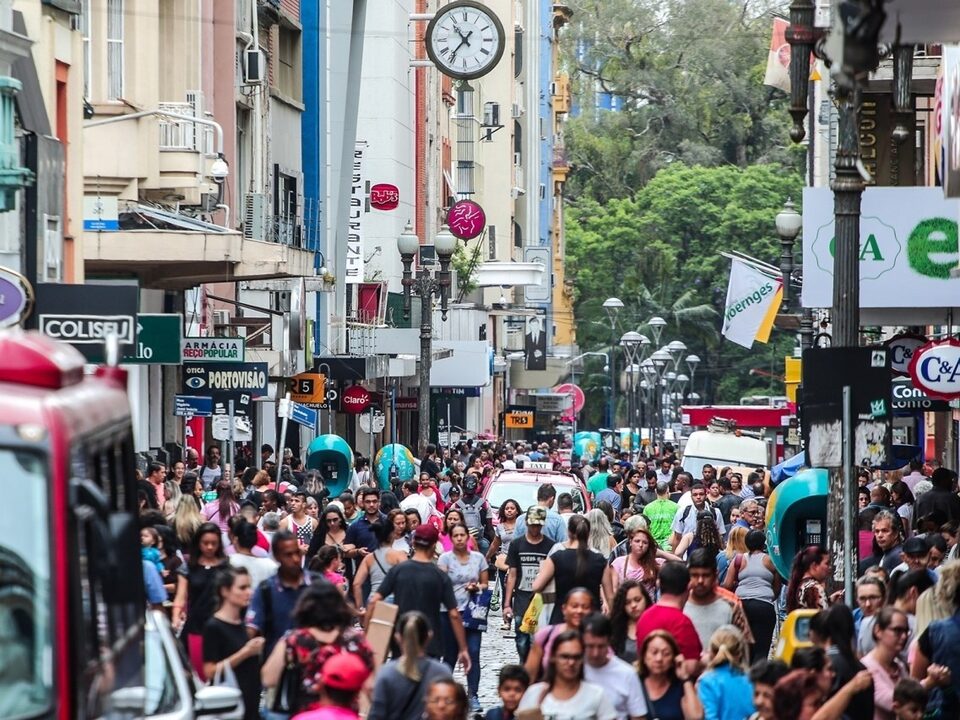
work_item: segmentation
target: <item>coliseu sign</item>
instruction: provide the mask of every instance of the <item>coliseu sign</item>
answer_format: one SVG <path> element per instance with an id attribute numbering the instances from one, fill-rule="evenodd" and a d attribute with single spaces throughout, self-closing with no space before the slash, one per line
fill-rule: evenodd
<path id="1" fill-rule="evenodd" d="M 944 340 L 927 343 L 915 351 L 910 363 L 909 372 L 915 386 L 931 397 L 951 400 L 960 397 L 960 341 L 951 338 Z"/>

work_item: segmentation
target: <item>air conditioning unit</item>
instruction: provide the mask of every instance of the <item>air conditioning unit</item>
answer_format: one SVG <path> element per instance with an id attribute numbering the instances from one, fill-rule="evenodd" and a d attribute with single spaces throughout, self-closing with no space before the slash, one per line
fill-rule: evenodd
<path id="1" fill-rule="evenodd" d="M 267 204 L 265 195 L 261 193 L 246 193 L 244 197 L 243 232 L 244 239 L 253 240 L 267 240 Z"/>
<path id="2" fill-rule="evenodd" d="M 258 49 L 247 49 L 243 51 L 243 80 L 245 85 L 261 85 L 265 82 L 266 76 L 266 63 L 264 54 Z"/>
<path id="3" fill-rule="evenodd" d="M 493 102 L 487 102 L 484 104 L 483 119 L 483 127 L 497 127 L 500 123 L 500 107 L 499 103 Z"/>
<path id="4" fill-rule="evenodd" d="M 511 198 L 515 200 L 521 196 L 525 195 L 525 191 L 522 187 L 518 186 L 514 186 L 511 190 Z"/>
<path id="5" fill-rule="evenodd" d="M 522 106 L 518 103 L 512 103 L 512 117 L 515 119 L 520 118 L 523 114 L 524 111 Z"/>
<path id="6" fill-rule="evenodd" d="M 229 310 L 220 309 L 216 309 L 211 312 L 214 326 L 220 326 L 229 325 L 231 321 L 231 315 Z"/>

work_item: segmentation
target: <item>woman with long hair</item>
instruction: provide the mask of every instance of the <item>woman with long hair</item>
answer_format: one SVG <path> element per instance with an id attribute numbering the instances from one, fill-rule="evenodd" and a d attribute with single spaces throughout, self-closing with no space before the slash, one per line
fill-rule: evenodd
<path id="1" fill-rule="evenodd" d="M 560 623 L 550 625 L 540 628 L 534 635 L 531 642 L 530 650 L 524 665 L 527 672 L 531 679 L 537 679 L 547 670 L 550 656 L 555 646 L 556 638 L 565 631 L 572 630 L 579 632 L 583 619 L 595 611 L 592 594 L 586 588 L 572 588 L 557 606 L 561 609 L 562 619 Z"/>
<path id="2" fill-rule="evenodd" d="M 518 710 L 539 708 L 542 715 L 553 720 L 615 720 L 617 716 L 611 703 L 604 690 L 583 680 L 584 644 L 579 632 L 575 630 L 567 630 L 557 634 L 544 682 L 535 683 L 528 688 L 521 699 Z"/>
<path id="3" fill-rule="evenodd" d="M 374 655 L 361 630 L 353 628 L 354 614 L 341 593 L 331 582 L 317 580 L 304 589 L 293 611 L 295 629 L 286 634 L 276 645 L 263 666 L 261 673 L 262 684 L 266 688 L 273 688 L 279 683 L 284 667 L 295 666 L 299 669 L 302 680 L 299 696 L 300 706 L 291 709 L 294 713 L 314 708 L 319 701 L 323 665 L 333 655 L 343 652 L 357 655 L 372 673 L 375 665 Z"/>
<path id="4" fill-rule="evenodd" d="M 681 539 L 674 553 L 683 558 L 685 552 L 688 558 L 690 552 L 700 548 L 705 548 L 715 558 L 722 550 L 724 546 L 717 526 L 714 514 L 707 508 L 697 513 L 695 530 L 691 533 L 686 533 Z"/>
<path id="5" fill-rule="evenodd" d="M 406 532 L 406 518 L 402 510 L 395 509 L 388 512 L 385 522 L 373 525 L 379 545 L 375 551 L 364 557 L 357 570 L 352 583 L 352 590 L 356 608 L 362 613 L 366 603 L 363 593 L 364 584 L 369 577 L 370 591 L 367 597 L 377 591 L 390 568 L 407 559 L 406 553 L 392 549 L 396 539 L 404 536 Z"/>
<path id="6" fill-rule="evenodd" d="M 643 584 L 637 580 L 627 579 L 620 583 L 612 602 L 610 618 L 613 631 L 611 639 L 611 647 L 616 655 L 621 659 L 631 664 L 635 662 L 637 658 L 636 626 L 640 616 L 645 610 L 653 604 L 651 598 Z"/>
<path id="7" fill-rule="evenodd" d="M 452 530 L 456 525 L 467 525 L 462 512 L 456 508 L 451 508 L 443 514 L 443 522 L 438 543 L 443 552 L 450 552 L 453 548 Z M 471 535 L 468 542 L 468 549 L 473 552 L 478 550 L 476 543 Z"/>
<path id="8" fill-rule="evenodd" d="M 614 590 L 627 580 L 634 580 L 640 582 L 648 595 L 653 597 L 656 593 L 658 570 L 665 560 L 657 557 L 657 544 L 648 529 L 644 527 L 638 527 L 628 532 L 628 554 L 617 558 L 611 563 Z"/>
<path id="9" fill-rule="evenodd" d="M 874 647 L 860 659 L 862 663 L 873 677 L 874 711 L 875 720 L 894 720 L 893 700 L 894 688 L 899 679 L 909 677 L 908 669 L 900 658 L 906 644 L 910 631 L 908 619 L 904 612 L 888 606 L 883 608 L 877 615 L 872 628 Z"/>
<path id="10" fill-rule="evenodd" d="M 441 662 L 427 656 L 426 651 L 432 637 L 431 626 L 426 616 L 418 611 L 411 611 L 400 616 L 394 637 L 401 654 L 398 658 L 385 664 L 377 674 L 367 720 L 405 720 L 422 717 L 425 707 L 426 688 L 435 680 L 452 677 L 449 668 Z"/>
<path id="11" fill-rule="evenodd" d="M 181 547 L 189 548 L 197 530 L 204 522 L 203 516 L 200 514 L 199 507 L 194 496 L 190 494 L 182 494 L 178 502 L 172 525 L 177 539 Z"/>
<path id="12" fill-rule="evenodd" d="M 180 483 L 168 478 L 164 483 L 164 492 L 165 500 L 164 505 L 161 509 L 167 522 L 172 522 L 174 518 L 182 492 Z"/>
<path id="13" fill-rule="evenodd" d="M 588 547 L 606 558 L 615 547 L 617 543 L 614 537 L 613 527 L 607 515 L 600 508 L 596 507 L 587 512 L 586 519 L 589 523 L 590 531 L 588 538 Z"/>
<path id="14" fill-rule="evenodd" d="M 723 584 L 726 589 L 733 590 L 740 599 L 755 641 L 750 647 L 750 661 L 755 662 L 768 656 L 777 622 L 775 603 L 780 594 L 781 582 L 780 577 L 772 561 L 765 551 L 766 543 L 765 534 L 758 530 L 749 530 L 745 540 L 746 552 L 736 556 L 730 566 Z"/>
<path id="15" fill-rule="evenodd" d="M 462 614 L 471 599 L 486 591 L 489 583 L 487 562 L 482 553 L 469 549 L 470 534 L 466 525 L 456 524 L 450 530 L 452 550 L 440 554 L 436 567 L 450 576 L 457 602 L 457 609 Z M 480 677 L 480 654 L 483 632 L 477 629 L 464 628 L 471 666 L 467 674 L 468 693 L 472 712 L 480 712 L 480 705 L 478 697 Z M 458 661 L 459 647 L 448 612 L 441 612 L 441 634 L 444 647 L 443 661 L 453 670 Z"/>
<path id="16" fill-rule="evenodd" d="M 218 601 L 218 609 L 203 627 L 203 667 L 207 678 L 214 678 L 223 665 L 229 665 L 235 676 L 243 697 L 244 707 L 244 720 L 260 720 L 260 654 L 266 640 L 262 637 L 249 638 L 244 622 L 244 614 L 252 596 L 251 577 L 245 568 L 227 567 L 217 571 L 213 581 L 214 590 Z"/>
<path id="17" fill-rule="evenodd" d="M 730 563 L 738 554 L 743 554 L 747 552 L 745 540 L 749 528 L 734 524 L 730 528 L 725 549 L 717 554 L 717 566 L 718 570 L 717 581 L 722 584 L 726 577 Z"/>
<path id="18" fill-rule="evenodd" d="M 882 578 L 872 575 L 865 575 L 857 580 L 855 587 L 855 595 L 858 607 L 854 617 L 857 622 L 857 637 L 855 646 L 859 655 L 864 655 L 874 648 L 873 627 L 877 613 L 881 610 L 887 598 L 888 588 L 886 581 Z"/>
<path id="19" fill-rule="evenodd" d="M 491 543 L 486 555 L 488 563 L 494 565 L 497 569 L 498 580 L 501 588 L 506 589 L 506 576 L 508 568 L 506 562 L 507 555 L 510 543 L 515 537 L 515 531 L 517 520 L 522 512 L 519 503 L 513 499 L 506 499 L 500 506 L 498 513 L 499 523 L 495 529 L 495 538 Z"/>
<path id="20" fill-rule="evenodd" d="M 173 622 L 175 627 L 182 626 L 181 638 L 185 643 L 192 664 L 202 679 L 206 679 L 203 662 L 202 633 L 207 622 L 215 611 L 219 600 L 214 587 L 214 579 L 218 571 L 229 566 L 224 550 L 220 528 L 215 523 L 203 523 L 197 530 L 192 540 L 185 576 L 179 579 L 173 607 Z"/>
<path id="21" fill-rule="evenodd" d="M 819 546 L 811 545 L 798 552 L 793 562 L 787 588 L 786 605 L 787 612 L 802 608 L 807 609 L 827 609 L 828 599 L 824 584 L 831 571 L 829 552 Z"/>
<path id="22" fill-rule="evenodd" d="M 909 486 L 901 480 L 894 483 L 890 489 L 891 503 L 900 519 L 903 530 L 903 538 L 906 539 L 911 536 L 914 525 L 913 519 L 915 498 Z"/>
<path id="23" fill-rule="evenodd" d="M 648 707 L 648 717 L 664 720 L 703 720 L 704 709 L 692 679 L 687 672 L 686 662 L 672 634 L 665 630 L 658 629 L 651 632 L 644 639 L 639 649 L 638 668 L 642 687 Z"/>
<path id="24" fill-rule="evenodd" d="M 748 645 L 743 635 L 738 628 L 732 625 L 723 625 L 714 631 L 710 639 L 708 651 L 709 657 L 706 670 L 698 680 L 698 692 L 704 707 L 706 717 L 718 720 L 742 720 L 755 710 L 752 699 L 753 687 L 747 675 L 750 666 Z"/>
<path id="25" fill-rule="evenodd" d="M 559 598 L 564 597 L 574 588 L 586 588 L 592 595 L 594 608 L 600 609 L 603 598 L 611 602 L 613 595 L 613 572 L 606 562 L 606 556 L 593 551 L 589 545 L 591 525 L 586 518 L 579 516 L 572 516 L 568 523 L 568 541 L 565 549 L 555 552 L 544 560 L 532 587 L 532 593 L 542 592 L 552 580 L 555 581 L 555 596 Z M 561 606 L 555 604 L 548 624 L 555 625 L 562 621 L 562 613 Z"/>
<path id="26" fill-rule="evenodd" d="M 856 675 L 865 669 L 858 659 L 854 651 L 855 636 L 856 632 L 854 618 L 850 608 L 842 603 L 836 603 L 827 610 L 820 611 L 810 619 L 810 637 L 814 644 L 824 650 L 833 671 L 834 682 L 830 693 L 835 693 L 846 684 L 853 680 Z M 872 689 L 866 688 L 852 697 L 845 712 L 849 720 L 873 720 L 874 712 Z"/>
<path id="27" fill-rule="evenodd" d="M 231 480 L 220 479 L 216 485 L 217 499 L 205 504 L 201 512 L 206 521 L 216 523 L 224 533 L 229 532 L 229 520 L 239 512 L 240 507 L 235 495 Z"/>
<path id="28" fill-rule="evenodd" d="M 339 504 L 329 503 L 324 509 L 312 538 L 306 554 L 307 559 L 314 557 L 321 547 L 328 545 L 340 548 L 345 553 L 353 549 L 353 545 L 344 545 L 348 525 L 344 514 Z"/>

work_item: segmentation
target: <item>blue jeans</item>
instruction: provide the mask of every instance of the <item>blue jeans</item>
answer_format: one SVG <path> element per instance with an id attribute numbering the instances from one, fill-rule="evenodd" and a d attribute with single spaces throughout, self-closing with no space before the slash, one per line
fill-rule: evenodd
<path id="1" fill-rule="evenodd" d="M 472 666 L 467 674 L 468 693 L 470 697 L 477 695 L 480 681 L 480 652 L 483 634 L 481 631 L 465 629 L 467 648 Z M 457 641 L 452 629 L 452 625 L 446 612 L 441 612 L 441 632 L 444 651 L 442 661 L 453 671 L 457 662 L 459 651 Z"/>
<path id="2" fill-rule="evenodd" d="M 532 635 L 520 631 L 520 626 L 522 622 L 522 617 L 514 616 L 514 622 L 515 642 L 519 658 L 519 664 L 524 665 L 530 651 L 532 643 Z"/>

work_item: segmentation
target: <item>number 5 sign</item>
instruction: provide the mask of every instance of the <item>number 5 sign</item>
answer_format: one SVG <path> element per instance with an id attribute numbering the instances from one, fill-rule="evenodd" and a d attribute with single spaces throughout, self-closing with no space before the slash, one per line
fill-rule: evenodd
<path id="1" fill-rule="evenodd" d="M 291 400 L 298 403 L 313 406 L 327 406 L 326 375 L 319 373 L 301 373 L 291 378 Z"/>

